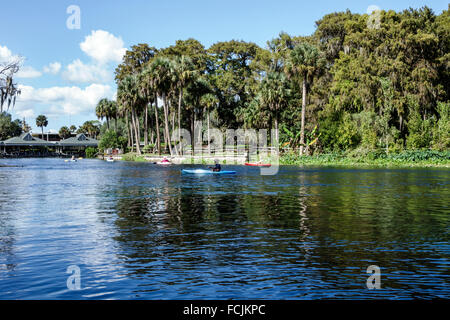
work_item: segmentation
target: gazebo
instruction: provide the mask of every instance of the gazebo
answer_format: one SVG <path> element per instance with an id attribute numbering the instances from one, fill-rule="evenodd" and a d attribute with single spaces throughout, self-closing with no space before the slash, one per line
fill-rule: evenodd
<path id="1" fill-rule="evenodd" d="M 86 136 L 86 135 L 82 133 L 75 136 L 58 142 L 57 145 L 60 149 L 61 153 L 65 151 L 69 154 L 76 154 L 80 155 L 85 152 L 85 149 L 89 147 L 97 148 L 99 141 L 95 139 Z"/>
<path id="2" fill-rule="evenodd" d="M 27 133 L 22 133 L 20 136 L 11 138 L 1 142 L 1 144 L 3 151 L 6 155 L 29 156 L 44 156 L 49 155 L 48 147 L 56 147 L 55 143 L 49 142 L 32 136 L 28 131 Z"/>

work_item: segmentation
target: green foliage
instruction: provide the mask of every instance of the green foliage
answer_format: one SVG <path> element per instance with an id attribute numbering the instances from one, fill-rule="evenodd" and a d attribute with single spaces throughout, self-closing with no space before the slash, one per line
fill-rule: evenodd
<path id="1" fill-rule="evenodd" d="M 0 115 L 0 141 L 16 136 L 19 136 L 22 132 L 21 124 L 22 124 L 20 120 L 16 120 L 12 121 L 11 115 L 5 112 L 1 112 Z"/>
<path id="2" fill-rule="evenodd" d="M 88 147 L 88 149 L 87 147 L 85 151 L 86 157 L 87 158 L 95 158 L 98 152 L 98 149 L 93 147 Z"/>
<path id="3" fill-rule="evenodd" d="M 127 143 L 126 138 L 122 137 L 119 137 L 117 133 L 113 130 L 107 130 L 101 137 L 99 144 L 99 149 L 102 150 L 108 149 L 113 148 L 111 149 L 118 148 L 123 148 L 125 143 Z"/>
<path id="4" fill-rule="evenodd" d="M 433 129 L 433 138 L 432 145 L 434 149 L 441 150 L 445 150 L 450 148 L 450 102 L 445 103 L 439 102 L 437 108 L 439 119 L 436 123 Z"/>
<path id="5" fill-rule="evenodd" d="M 127 137 L 131 126 L 134 135 L 149 137 L 148 128 L 160 142 L 171 129 L 179 126 L 193 130 L 194 122 L 201 120 L 205 123 L 214 114 L 213 125 L 224 128 L 279 128 L 281 146 L 306 148 L 308 154 L 326 153 L 328 158 L 318 158 L 325 161 L 332 155 L 344 153 L 354 161 L 359 161 L 358 151 L 374 161 L 398 161 L 389 158 L 391 154 L 403 154 L 404 149 L 446 150 L 450 147 L 449 128 L 450 75 L 449 9 L 437 15 L 427 7 L 396 12 L 391 10 L 380 12 L 380 27 L 371 27 L 372 17 L 366 14 L 353 14 L 349 10 L 326 15 L 316 23 L 318 29 L 310 36 L 293 36 L 283 33 L 268 42 L 265 49 L 251 42 L 231 40 L 217 42 L 207 49 L 195 39 L 179 40 L 173 45 L 166 48 L 157 49 L 146 44 L 138 44 L 126 53 L 122 63 L 117 69 L 119 124 L 117 130 L 119 137 Z M 102 136 L 109 126 L 107 112 L 102 109 L 104 103 L 99 103 L 97 115 L 107 120 L 107 125 L 101 128 Z M 157 96 L 163 97 L 163 105 L 156 108 Z"/>
<path id="6" fill-rule="evenodd" d="M 59 135 L 62 139 L 66 139 L 66 138 L 70 137 L 71 133 L 69 128 L 65 126 L 64 126 L 62 127 L 61 127 L 59 131 Z"/>

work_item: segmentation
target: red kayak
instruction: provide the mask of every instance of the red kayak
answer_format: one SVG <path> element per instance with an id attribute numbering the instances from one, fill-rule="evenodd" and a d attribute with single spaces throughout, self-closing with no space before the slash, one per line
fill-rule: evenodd
<path id="1" fill-rule="evenodd" d="M 263 167 L 269 167 L 272 165 L 270 164 L 266 164 L 250 163 L 245 163 L 246 166 L 250 166 Z"/>

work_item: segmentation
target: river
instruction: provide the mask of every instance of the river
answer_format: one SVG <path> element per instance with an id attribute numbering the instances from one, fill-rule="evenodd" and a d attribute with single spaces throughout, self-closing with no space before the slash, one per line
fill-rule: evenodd
<path id="1" fill-rule="evenodd" d="M 160 166 L 147 163 L 86 160 L 67 162 L 61 159 L 5 159 L 1 164 L 21 166 L 0 168 L 0 299 L 383 299 L 450 298 L 449 271 L 450 169 L 403 169 L 304 168 L 284 165 L 276 176 L 260 176 L 258 168 L 238 166 L 222 166 L 226 170 L 237 170 L 237 175 L 223 176 L 180 175 L 180 169 L 193 166 Z M 380 289 L 369 290 L 366 284 L 368 277 L 367 268 L 373 265 L 379 267 Z M 73 274 L 80 280 L 79 287 L 73 287 Z M 74 267 L 81 273 L 71 273 Z"/>

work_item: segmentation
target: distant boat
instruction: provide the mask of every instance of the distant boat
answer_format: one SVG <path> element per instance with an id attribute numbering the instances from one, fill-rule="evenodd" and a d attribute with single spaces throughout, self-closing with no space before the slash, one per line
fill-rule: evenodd
<path id="1" fill-rule="evenodd" d="M 181 170 L 182 174 L 195 174 L 202 175 L 206 174 L 219 175 L 223 175 L 236 174 L 236 171 L 216 171 L 201 169 L 192 169 L 194 170 L 187 169 L 183 169 Z"/>
<path id="2" fill-rule="evenodd" d="M 111 157 L 109 158 L 107 158 L 106 161 L 109 162 L 114 162 L 115 160 Z"/>
<path id="3" fill-rule="evenodd" d="M 252 163 L 245 163 L 245 166 L 249 166 L 264 167 L 270 167 L 271 165 L 272 164 L 268 164 Z"/>

